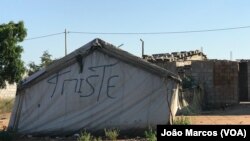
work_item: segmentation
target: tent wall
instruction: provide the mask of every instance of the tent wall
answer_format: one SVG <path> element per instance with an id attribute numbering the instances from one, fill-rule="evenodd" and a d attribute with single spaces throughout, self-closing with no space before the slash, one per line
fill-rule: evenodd
<path id="1" fill-rule="evenodd" d="M 95 51 L 81 61 L 63 69 L 53 74 L 37 83 L 18 92 L 17 98 L 15 102 L 15 107 L 8 127 L 16 129 L 21 133 L 30 134 L 55 134 L 59 133 L 61 134 L 75 132 L 83 129 L 90 130 L 101 130 L 105 128 L 118 128 L 122 130 L 147 128 L 149 126 L 155 126 L 158 124 L 166 124 L 169 120 L 171 110 L 174 116 L 177 109 L 177 90 L 178 84 L 172 79 L 165 79 L 160 77 L 145 70 L 135 67 L 99 52 Z"/>

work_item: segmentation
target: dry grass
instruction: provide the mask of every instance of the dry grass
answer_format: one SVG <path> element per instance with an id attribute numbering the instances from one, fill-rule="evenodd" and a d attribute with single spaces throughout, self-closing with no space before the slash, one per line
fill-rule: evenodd
<path id="1" fill-rule="evenodd" d="M 14 104 L 14 99 L 0 99 L 0 114 L 7 113 L 11 112 Z"/>

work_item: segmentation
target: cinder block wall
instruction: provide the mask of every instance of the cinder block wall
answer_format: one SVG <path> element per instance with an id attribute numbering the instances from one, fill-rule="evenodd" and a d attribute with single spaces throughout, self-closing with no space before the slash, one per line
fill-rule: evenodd
<path id="1" fill-rule="evenodd" d="M 250 59 L 247 63 L 247 73 L 248 79 L 247 77 L 248 87 L 248 99 L 250 102 Z"/>
<path id="2" fill-rule="evenodd" d="M 203 106 L 206 108 L 210 108 L 223 107 L 227 105 L 235 104 L 239 103 L 238 80 L 239 66 L 238 62 L 229 61 L 225 60 L 206 60 L 204 61 L 192 61 L 191 64 L 190 68 L 185 69 L 186 68 L 184 67 L 185 71 L 184 73 L 189 76 L 191 75 L 197 83 L 202 85 L 204 88 L 204 102 Z M 158 65 L 175 73 L 178 74 L 178 70 L 179 72 L 181 67 L 177 68 L 177 63 L 175 62 L 157 62 L 153 64 Z M 248 81 L 250 82 L 250 60 L 249 62 L 248 73 L 249 73 L 248 77 Z M 249 89 L 248 93 L 249 99 L 250 97 L 250 83 L 249 82 L 248 88 Z"/>
<path id="3" fill-rule="evenodd" d="M 239 103 L 238 88 L 238 62 L 219 60 L 210 60 L 208 61 L 193 61 L 191 65 L 191 72 L 192 76 L 196 81 L 204 86 L 204 102 L 205 102 L 204 106 L 208 108 L 217 107 L 221 107 L 227 105 L 235 104 Z"/>
<path id="4" fill-rule="evenodd" d="M 168 70 L 176 74 L 178 74 L 176 64 L 176 62 L 155 62 L 152 64 L 155 64 Z"/>

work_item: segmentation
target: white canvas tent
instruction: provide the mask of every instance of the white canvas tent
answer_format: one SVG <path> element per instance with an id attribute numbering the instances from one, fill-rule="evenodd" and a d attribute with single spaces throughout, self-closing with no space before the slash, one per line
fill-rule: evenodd
<path id="1" fill-rule="evenodd" d="M 96 131 L 106 128 L 118 128 L 121 130 L 132 130 L 149 128 L 149 126 L 154 127 L 158 124 L 167 124 L 175 114 L 177 109 L 177 103 L 179 80 L 178 76 L 164 69 L 145 61 L 107 43 L 99 39 L 96 39 L 87 44 L 61 59 L 54 62 L 46 68 L 38 72 L 29 78 L 18 88 L 14 108 L 12 112 L 9 128 L 24 134 L 44 134 L 48 135 L 69 134 L 85 129 L 85 130 Z"/>

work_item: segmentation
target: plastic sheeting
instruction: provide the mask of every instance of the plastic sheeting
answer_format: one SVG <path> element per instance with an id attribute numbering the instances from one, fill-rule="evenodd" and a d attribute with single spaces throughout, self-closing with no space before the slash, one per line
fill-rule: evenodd
<path id="1" fill-rule="evenodd" d="M 20 133 L 29 134 L 59 134 L 72 133 L 83 129 L 95 131 L 96 130 L 102 130 L 105 128 L 118 128 L 121 130 L 146 128 L 150 126 L 155 126 L 158 124 L 165 124 L 169 122 L 171 116 L 175 115 L 177 108 L 178 83 L 172 79 L 163 78 L 151 73 L 146 70 L 132 66 L 117 59 L 100 52 L 96 51 L 86 57 L 82 58 L 82 65 L 75 63 L 53 74 L 33 85 L 18 92 L 16 99 L 14 108 L 10 122 L 9 127 L 15 129 Z"/>

